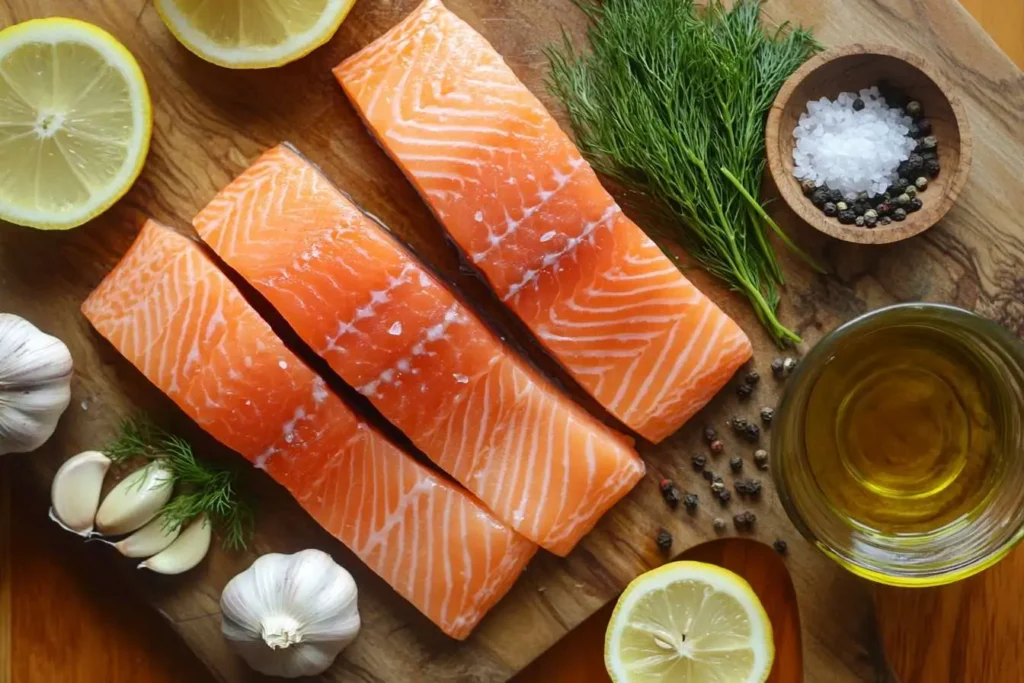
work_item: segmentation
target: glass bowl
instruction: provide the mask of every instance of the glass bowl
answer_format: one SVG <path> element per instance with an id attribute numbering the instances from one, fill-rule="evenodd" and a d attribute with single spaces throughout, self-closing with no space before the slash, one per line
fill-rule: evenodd
<path id="1" fill-rule="evenodd" d="M 1024 536 L 1024 344 L 1003 328 L 969 311 L 946 305 L 917 303 L 896 305 L 870 312 L 835 329 L 814 346 L 790 376 L 772 429 L 771 470 L 781 502 L 798 530 L 822 551 L 853 573 L 876 582 L 900 586 L 932 586 L 955 582 L 998 563 Z M 804 434 L 811 395 L 825 368 L 846 345 L 889 326 L 921 326 L 948 335 L 987 368 L 986 376 L 997 378 L 1000 410 L 992 417 L 999 426 L 1000 465 L 980 503 L 937 528 L 904 533 L 875 529 L 841 512 L 829 499 L 813 473 Z"/>

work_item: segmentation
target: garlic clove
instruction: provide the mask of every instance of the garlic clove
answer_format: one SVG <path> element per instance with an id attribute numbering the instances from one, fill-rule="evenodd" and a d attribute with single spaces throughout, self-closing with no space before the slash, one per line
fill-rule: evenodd
<path id="1" fill-rule="evenodd" d="M 159 515 L 129 536 L 114 544 L 113 547 L 126 557 L 133 558 L 147 558 L 153 556 L 162 551 L 178 538 L 182 529 L 182 525 L 172 526 L 167 525 L 164 515 Z"/>
<path id="2" fill-rule="evenodd" d="M 42 332 L 29 322 L 13 314 L 0 313 L 0 454 L 28 452 L 40 447 L 53 433 L 60 417 L 70 402 L 70 386 L 73 363 L 68 347 L 57 338 Z"/>
<path id="3" fill-rule="evenodd" d="M 154 518 L 158 512 L 170 499 L 172 492 L 172 476 L 163 463 L 157 460 L 131 473 L 110 491 L 100 506 L 95 519 L 95 525 L 100 532 L 107 535 L 117 535 L 129 533 L 138 529 Z"/>
<path id="4" fill-rule="evenodd" d="M 138 569 L 147 569 L 160 574 L 173 575 L 185 572 L 195 567 L 206 555 L 211 545 L 212 531 L 210 523 L 205 514 L 193 520 L 167 548 L 139 564 Z"/>
<path id="5" fill-rule="evenodd" d="M 104 478 L 111 462 L 105 455 L 97 451 L 86 451 L 70 458 L 63 463 L 52 480 L 51 489 L 51 514 L 65 529 L 86 537 L 92 532 Z"/>

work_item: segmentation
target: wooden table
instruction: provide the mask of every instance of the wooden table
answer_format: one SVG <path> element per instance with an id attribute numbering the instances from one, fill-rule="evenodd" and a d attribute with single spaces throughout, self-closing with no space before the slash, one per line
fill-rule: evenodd
<path id="1" fill-rule="evenodd" d="M 18 490 L 9 492 L 10 473 L 8 463 L 0 462 L 0 683 L 29 683 L 57 681 L 192 681 L 202 683 L 211 679 L 205 669 L 157 617 L 141 604 L 134 603 L 97 570 L 96 549 L 75 544 L 44 521 L 45 503 Z M 954 638 L 961 620 L 955 614 L 945 618 L 941 603 L 945 594 L 917 594 L 913 602 L 901 603 L 898 596 L 891 598 L 880 611 L 889 620 L 882 628 L 889 644 L 900 648 L 889 656 L 901 671 L 917 675 L 926 670 L 932 678 L 914 679 L 938 683 L 939 666 L 923 670 L 915 652 L 929 649 L 914 643 L 927 642 L 930 635 Z M 1024 0 L 971 0 L 965 3 L 1016 62 L 1024 67 Z M 536 669 L 542 680 L 553 671 L 579 671 L 581 657 L 594 671 L 594 661 L 599 661 L 600 617 L 585 628 L 572 646 L 558 648 Z M 714 549 L 711 558 L 742 572 L 762 566 L 763 556 L 738 550 Z M 916 623 L 912 620 L 925 608 L 945 621 L 938 624 Z M 985 591 L 987 586 L 979 583 L 955 589 L 965 591 Z M 972 680 L 973 668 L 950 681 Z M 780 660 L 793 648 L 780 644 Z M 1013 561 L 1024 567 L 1024 555 L 1018 552 Z M 1021 642 L 1013 641 L 1003 645 L 1020 650 Z M 1007 588 L 993 579 L 994 591 Z M 786 615 L 785 605 L 777 609 L 780 615 Z M 794 599 L 789 599 L 790 612 L 795 608 Z M 992 670 L 984 669 L 987 682 Z M 941 627 L 948 622 L 952 631 Z M 557 677 L 567 681 L 567 673 Z"/>

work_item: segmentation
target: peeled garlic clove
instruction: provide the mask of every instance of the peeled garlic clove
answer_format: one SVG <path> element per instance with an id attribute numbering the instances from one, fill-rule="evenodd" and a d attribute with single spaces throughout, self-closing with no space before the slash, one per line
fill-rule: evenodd
<path id="1" fill-rule="evenodd" d="M 104 477 L 112 461 L 99 451 L 85 451 L 65 461 L 52 480 L 51 489 L 51 514 L 63 527 L 80 535 L 87 536 L 92 532 Z"/>
<path id="2" fill-rule="evenodd" d="M 158 512 L 170 499 L 172 492 L 172 476 L 163 463 L 157 460 L 133 472 L 112 489 L 100 506 L 95 519 L 97 529 L 107 535 L 117 535 L 129 533 L 138 529 L 154 518 Z"/>
<path id="3" fill-rule="evenodd" d="M 163 515 L 159 515 L 134 533 L 113 545 L 124 557 L 135 558 L 147 558 L 161 552 L 180 536 L 182 525 L 172 526 L 168 525 Z"/>
<path id="4" fill-rule="evenodd" d="M 183 530 L 178 538 L 162 551 L 139 564 L 138 569 L 147 569 L 160 574 L 173 575 L 185 572 L 195 567 L 204 558 L 208 551 L 211 543 L 212 533 L 211 525 L 205 515 L 200 515 Z"/>

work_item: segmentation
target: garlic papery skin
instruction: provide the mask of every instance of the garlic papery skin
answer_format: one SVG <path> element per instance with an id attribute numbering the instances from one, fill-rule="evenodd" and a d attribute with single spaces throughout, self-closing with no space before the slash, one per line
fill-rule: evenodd
<path id="1" fill-rule="evenodd" d="M 101 504 L 95 518 L 96 528 L 105 535 L 120 535 L 135 531 L 154 518 L 162 507 L 169 501 L 172 493 L 172 475 L 160 460 L 155 460 L 128 475 L 111 490 Z"/>
<path id="2" fill-rule="evenodd" d="M 94 521 L 98 509 L 103 480 L 112 462 L 104 454 L 97 451 L 86 451 L 71 458 L 64 462 L 52 480 L 51 489 L 51 514 L 65 529 L 86 537 L 93 531 Z"/>
<path id="3" fill-rule="evenodd" d="M 137 565 L 139 569 L 147 569 L 156 573 L 168 575 L 176 575 L 187 571 L 198 565 L 207 554 L 211 545 L 212 531 L 210 523 L 205 514 L 194 519 L 169 546 L 160 552 Z"/>
<path id="4" fill-rule="evenodd" d="M 73 365 L 70 353 L 65 344 L 57 338 L 42 332 L 29 322 L 13 314 L 0 313 L 0 454 L 28 452 L 40 447 L 53 433 L 60 417 L 70 402 L 70 385 Z"/>
<path id="5" fill-rule="evenodd" d="M 181 533 L 182 525 L 168 525 L 163 515 L 159 515 L 129 536 L 112 545 L 124 556 L 131 558 L 149 558 L 164 550 L 176 540 Z"/>
<path id="6" fill-rule="evenodd" d="M 329 668 L 338 654 L 357 637 L 360 626 L 356 585 L 351 575 L 323 551 L 309 549 L 290 555 L 266 553 L 228 583 L 221 596 L 222 632 L 252 669 L 265 674 L 290 678 L 319 674 Z"/>

